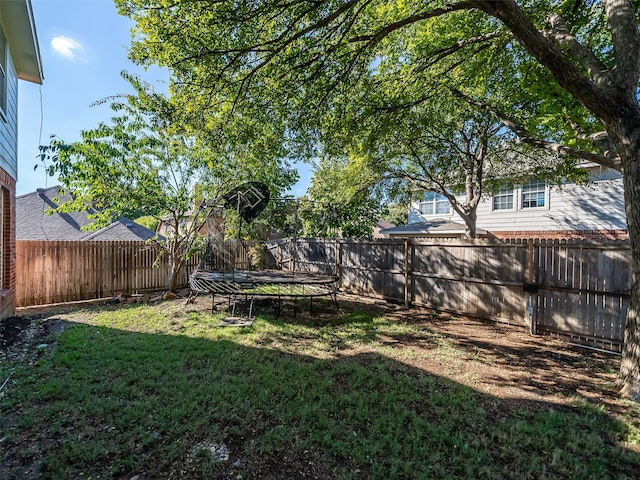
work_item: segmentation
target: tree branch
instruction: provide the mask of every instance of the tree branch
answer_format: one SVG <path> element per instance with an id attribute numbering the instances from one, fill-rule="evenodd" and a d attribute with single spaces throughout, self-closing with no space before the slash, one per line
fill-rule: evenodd
<path id="1" fill-rule="evenodd" d="M 497 1 L 483 0 L 477 2 L 479 9 L 503 22 L 511 31 L 520 44 L 543 66 L 547 69 L 561 86 L 606 125 L 620 116 L 620 109 L 603 90 L 597 87 L 595 83 L 581 72 L 570 60 L 568 56 L 538 30 L 521 8 L 512 0 L 503 0 Z M 609 0 L 614 2 L 626 0 Z"/>
<path id="2" fill-rule="evenodd" d="M 640 36 L 633 4 L 631 0 L 604 0 L 605 13 L 609 22 L 617 65 L 614 71 L 615 85 L 623 87 L 627 92 L 635 97 L 640 73 Z"/>
<path id="3" fill-rule="evenodd" d="M 482 109 L 492 114 L 497 118 L 518 137 L 520 141 L 528 145 L 541 149 L 550 151 L 562 156 L 583 160 L 591 161 L 606 167 L 612 168 L 622 172 L 622 164 L 620 156 L 610 157 L 572 148 L 555 142 L 547 141 L 533 137 L 524 126 L 512 117 L 485 103 L 472 99 L 460 91 L 453 89 L 452 92 L 472 105 Z"/>
<path id="4" fill-rule="evenodd" d="M 470 0 L 449 4 L 439 8 L 423 12 L 417 13 L 385 26 L 373 34 L 367 35 L 362 35 L 351 38 L 350 41 L 354 43 L 361 42 L 368 42 L 368 45 L 372 45 L 380 41 L 393 32 L 411 24 L 424 20 L 444 15 L 459 10 L 467 10 L 477 8 L 478 0 Z"/>
<path id="5" fill-rule="evenodd" d="M 591 49 L 581 44 L 570 32 L 561 16 L 556 14 L 551 14 L 547 20 L 550 28 L 541 33 L 551 40 L 557 45 L 565 49 L 569 55 L 585 68 L 594 81 L 600 88 L 604 88 L 607 84 L 608 77 L 606 74 L 608 69 L 594 53 Z"/>
<path id="6" fill-rule="evenodd" d="M 467 46 L 480 43 L 486 43 L 494 39 L 505 35 L 505 32 L 495 31 L 484 34 L 467 38 L 458 41 L 451 45 L 435 51 L 431 52 L 429 56 L 435 58 L 435 61 L 439 61 L 462 49 Z"/>

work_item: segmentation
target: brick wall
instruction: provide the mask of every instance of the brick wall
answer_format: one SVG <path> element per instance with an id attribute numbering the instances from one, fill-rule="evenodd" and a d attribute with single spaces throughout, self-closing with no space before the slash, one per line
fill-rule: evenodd
<path id="1" fill-rule="evenodd" d="M 0 168 L 0 195 L 2 195 L 2 219 L 3 223 L 2 228 L 2 270 L 0 290 L 0 319 L 13 315 L 15 311 L 16 291 L 16 250 L 15 239 L 16 221 L 15 198 L 16 181 L 5 170 Z"/>
<path id="2" fill-rule="evenodd" d="M 610 239 L 614 240 L 621 239 L 628 239 L 628 230 L 558 230 L 554 231 L 548 230 L 532 230 L 530 231 L 493 231 L 489 236 L 502 239 L 592 239 Z"/>

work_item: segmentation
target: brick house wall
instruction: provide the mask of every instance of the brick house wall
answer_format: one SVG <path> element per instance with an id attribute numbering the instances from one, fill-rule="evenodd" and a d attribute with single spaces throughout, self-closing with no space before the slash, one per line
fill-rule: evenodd
<path id="1" fill-rule="evenodd" d="M 627 229 L 617 229 L 615 230 L 532 230 L 510 231 L 495 231 L 486 236 L 503 239 L 594 239 L 608 239 L 629 239 Z"/>
<path id="2" fill-rule="evenodd" d="M 16 258 L 15 229 L 16 221 L 15 200 L 16 184 L 15 179 L 4 170 L 0 168 L 1 219 L 2 223 L 1 235 L 2 253 L 2 259 L 0 274 L 0 318 L 4 318 L 11 315 L 15 312 L 16 292 Z"/>

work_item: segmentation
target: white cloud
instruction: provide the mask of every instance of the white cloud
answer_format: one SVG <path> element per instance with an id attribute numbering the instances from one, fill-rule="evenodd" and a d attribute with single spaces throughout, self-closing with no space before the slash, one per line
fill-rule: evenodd
<path id="1" fill-rule="evenodd" d="M 51 41 L 51 45 L 55 52 L 59 54 L 68 58 L 73 59 L 75 56 L 76 51 L 81 51 L 83 48 L 81 44 L 73 39 L 60 35 L 55 37 Z"/>

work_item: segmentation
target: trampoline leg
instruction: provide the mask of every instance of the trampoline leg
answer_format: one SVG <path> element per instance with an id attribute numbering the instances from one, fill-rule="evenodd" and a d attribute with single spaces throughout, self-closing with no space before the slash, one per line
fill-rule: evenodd
<path id="1" fill-rule="evenodd" d="M 235 315 L 236 301 L 236 299 L 237 301 L 235 293 L 233 296 L 234 297 L 233 301 L 233 305 L 231 315 L 233 318 Z"/>
<path id="2" fill-rule="evenodd" d="M 212 297 L 211 312 L 213 314 L 215 310 L 215 293 L 212 293 Z"/>
<path id="3" fill-rule="evenodd" d="M 338 311 L 340 311 L 340 307 L 337 298 L 337 293 L 333 292 L 335 293 L 332 294 L 334 302 Z"/>
<path id="4" fill-rule="evenodd" d="M 197 291 L 194 295 L 193 291 L 191 291 L 189 296 L 186 301 L 185 305 L 187 305 L 190 303 L 194 302 L 198 295 Z"/>
<path id="5" fill-rule="evenodd" d="M 313 315 L 313 296 L 309 297 L 309 303 L 310 309 L 309 311 L 311 316 Z"/>
<path id="6" fill-rule="evenodd" d="M 252 316 L 252 311 L 254 299 L 253 296 L 250 302 L 249 308 L 249 312 L 248 319 L 251 320 Z"/>

